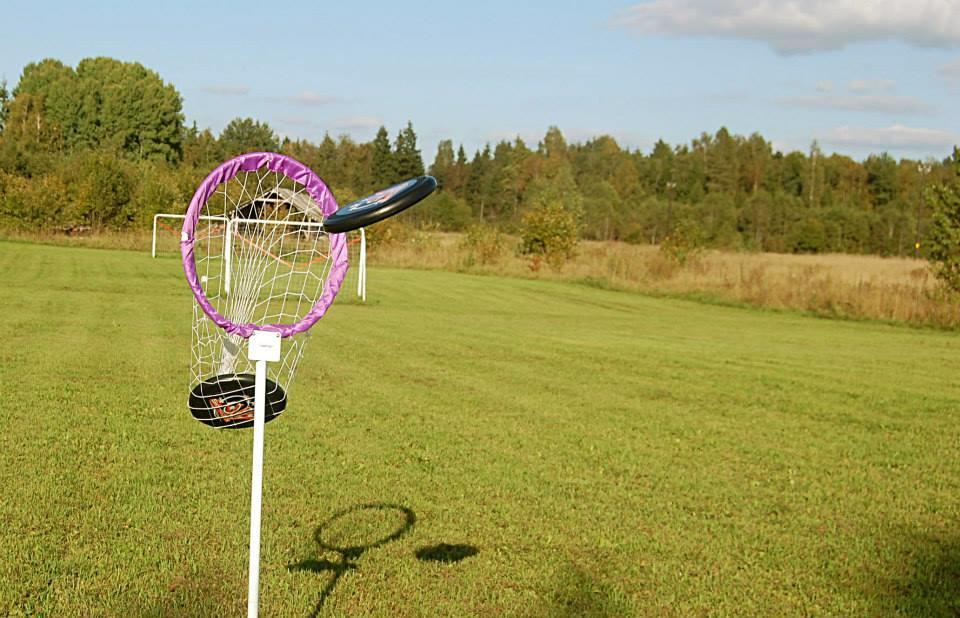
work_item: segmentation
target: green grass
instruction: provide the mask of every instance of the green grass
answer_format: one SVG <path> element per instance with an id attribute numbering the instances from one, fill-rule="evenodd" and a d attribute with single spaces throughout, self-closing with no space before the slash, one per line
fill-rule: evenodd
<path id="1" fill-rule="evenodd" d="M 315 328 L 285 414 L 267 426 L 261 604 L 264 616 L 353 615 L 413 616 L 750 615 L 956 615 L 960 608 L 960 339 L 957 334 L 712 306 L 565 284 L 436 272 L 372 269 L 369 276 L 370 305 L 337 305 Z M 190 296 L 176 261 L 135 253 L 0 242 L 0 423 L 0 614 L 64 616 L 238 616 L 245 612 L 251 432 L 215 431 L 192 420 L 187 409 Z"/>

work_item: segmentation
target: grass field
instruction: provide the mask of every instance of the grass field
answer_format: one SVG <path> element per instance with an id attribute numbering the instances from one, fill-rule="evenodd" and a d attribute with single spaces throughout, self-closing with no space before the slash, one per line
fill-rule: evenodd
<path id="1" fill-rule="evenodd" d="M 792 615 L 936 616 L 960 614 L 960 337 L 955 333 L 698 304 L 555 282 L 382 268 L 369 271 L 369 305 L 342 304 L 316 326 L 286 413 L 267 426 L 261 598 L 261 615 L 499 616 Z M 0 615 L 95 616 L 242 616 L 246 601 L 250 432 L 214 431 L 192 420 L 187 410 L 190 297 L 176 259 L 151 259 L 143 253 L 0 242 L 0 310 L 5 326 L 0 358 Z"/>
<path id="2" fill-rule="evenodd" d="M 517 251 L 521 239 L 484 228 L 478 244 L 470 244 L 470 234 L 417 230 L 392 219 L 371 229 L 369 260 L 374 267 L 427 269 L 585 284 L 606 289 L 706 302 L 798 311 L 822 317 L 880 321 L 926 327 L 960 329 L 960 299 L 947 291 L 935 276 L 929 262 L 923 259 L 869 255 L 825 254 L 801 255 L 722 250 L 697 251 L 683 266 L 656 246 L 609 241 L 580 241 L 575 255 L 558 270 L 541 262 L 535 269 L 533 260 Z M 146 251 L 152 246 L 148 231 L 101 232 L 77 237 L 45 233 L 20 233 L 0 229 L 0 240 L 24 241 L 65 246 Z M 179 232 L 169 225 L 158 237 L 157 250 L 160 255 L 179 255 Z"/>

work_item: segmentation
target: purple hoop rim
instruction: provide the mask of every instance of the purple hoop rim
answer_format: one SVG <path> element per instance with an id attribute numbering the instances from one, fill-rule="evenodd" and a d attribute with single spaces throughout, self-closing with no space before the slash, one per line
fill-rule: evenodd
<path id="1" fill-rule="evenodd" d="M 321 296 L 307 314 L 298 322 L 291 324 L 235 324 L 217 312 L 204 294 L 197 273 L 193 248 L 194 242 L 194 232 L 201 210 L 218 185 L 234 178 L 238 173 L 254 171 L 263 168 L 280 173 L 301 184 L 327 217 L 336 211 L 338 206 L 332 193 L 322 179 L 306 166 L 293 158 L 278 153 L 254 152 L 237 156 L 223 163 L 211 172 L 198 187 L 188 207 L 182 229 L 180 246 L 183 266 L 187 281 L 199 306 L 210 319 L 229 334 L 249 338 L 255 330 L 278 332 L 285 338 L 307 331 L 325 314 L 338 293 L 348 266 L 348 256 L 344 233 L 329 234 L 331 255 L 333 263 L 326 279 Z"/>

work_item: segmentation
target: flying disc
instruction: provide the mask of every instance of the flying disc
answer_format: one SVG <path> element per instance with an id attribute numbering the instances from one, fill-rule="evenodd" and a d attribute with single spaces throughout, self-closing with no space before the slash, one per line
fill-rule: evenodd
<path id="1" fill-rule="evenodd" d="M 420 176 L 392 186 L 344 206 L 325 219 L 323 223 L 324 230 L 330 233 L 341 233 L 368 226 L 395 215 L 412 206 L 427 197 L 437 186 L 436 180 L 430 176 Z"/>

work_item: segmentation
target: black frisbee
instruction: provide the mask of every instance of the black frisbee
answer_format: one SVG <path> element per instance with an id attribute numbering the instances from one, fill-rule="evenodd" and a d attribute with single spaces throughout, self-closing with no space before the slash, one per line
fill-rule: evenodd
<path id="1" fill-rule="evenodd" d="M 370 225 L 392 216 L 412 206 L 429 195 L 437 186 L 436 180 L 430 176 L 421 176 L 392 186 L 339 208 L 336 212 L 323 221 L 324 230 L 333 233 L 342 233 Z"/>
<path id="2" fill-rule="evenodd" d="M 218 428 L 247 428 L 253 426 L 254 408 L 255 376 L 251 374 L 225 374 L 208 379 L 196 385 L 191 391 L 188 404 L 194 418 L 207 425 Z M 264 422 L 268 422 L 280 414 L 286 407 L 286 395 L 282 388 L 271 380 L 266 379 L 265 416 Z"/>

